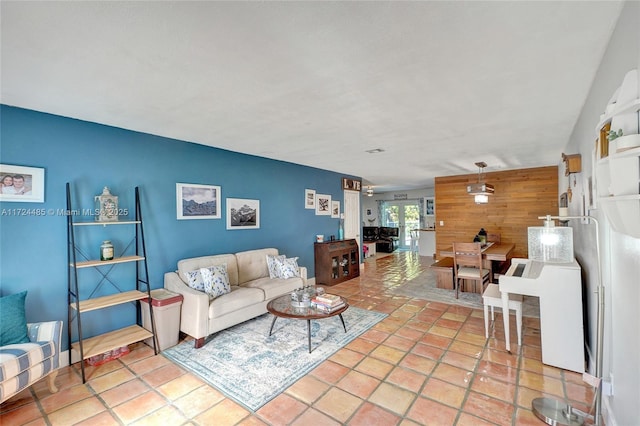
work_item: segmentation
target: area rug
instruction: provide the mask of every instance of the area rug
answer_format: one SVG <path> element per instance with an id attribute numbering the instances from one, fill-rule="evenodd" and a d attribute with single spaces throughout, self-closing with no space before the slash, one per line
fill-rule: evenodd
<path id="1" fill-rule="evenodd" d="M 369 329 L 387 316 L 387 314 L 350 307 L 342 314 L 347 328 L 346 334 L 338 316 L 320 320 L 311 320 L 311 333 L 312 353 L 308 352 L 307 324 L 305 320 L 278 318 L 275 324 L 272 336 L 268 336 L 273 316 L 266 314 L 213 335 L 201 349 L 195 349 L 193 342 L 186 342 L 162 352 L 164 356 L 197 375 L 230 398 L 251 410 L 255 411 L 282 392 L 341 348 Z"/>
<path id="2" fill-rule="evenodd" d="M 418 277 L 397 285 L 388 290 L 394 294 L 420 299 L 440 302 L 450 304 L 464 306 L 477 309 L 483 309 L 482 298 L 480 294 L 467 292 L 460 292 L 458 300 L 455 297 L 455 291 L 436 287 L 436 275 L 433 270 L 427 269 L 421 273 Z M 532 317 L 539 317 L 539 298 L 530 296 L 524 296 L 523 303 L 523 316 Z M 500 308 L 496 308 L 496 312 L 501 312 Z"/>

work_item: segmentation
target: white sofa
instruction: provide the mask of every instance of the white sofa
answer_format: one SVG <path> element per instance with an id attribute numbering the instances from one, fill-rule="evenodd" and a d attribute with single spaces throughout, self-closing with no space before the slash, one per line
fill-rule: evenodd
<path id="1" fill-rule="evenodd" d="M 0 402 L 3 402 L 41 379 L 47 376 L 47 383 L 50 393 L 59 391 L 55 385 L 55 379 L 58 373 L 63 321 L 49 321 L 51 322 L 27 323 L 27 330 L 29 343 L 22 343 L 7 345 L 0 348 Z"/>
<path id="2" fill-rule="evenodd" d="M 206 336 L 216 332 L 266 313 L 266 305 L 270 300 L 304 286 L 307 281 L 307 271 L 305 267 L 300 267 L 300 277 L 284 279 L 278 278 L 270 278 L 266 256 L 279 254 L 275 247 L 229 254 L 215 255 L 179 260 L 177 271 L 165 273 L 164 286 L 167 290 L 183 295 L 180 329 L 184 333 L 195 338 L 195 348 L 204 346 Z M 188 287 L 186 275 L 187 272 L 226 263 L 231 291 L 210 301 L 208 294 Z"/>

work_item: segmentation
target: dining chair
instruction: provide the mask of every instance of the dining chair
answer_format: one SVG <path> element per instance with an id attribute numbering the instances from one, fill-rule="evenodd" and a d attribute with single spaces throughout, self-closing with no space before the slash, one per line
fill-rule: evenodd
<path id="1" fill-rule="evenodd" d="M 412 229 L 414 230 L 410 230 L 410 246 L 411 252 L 418 252 L 418 247 L 419 231 L 416 229 Z"/>
<path id="2" fill-rule="evenodd" d="M 490 270 L 482 268 L 483 263 L 481 247 L 481 243 L 474 243 L 462 242 L 458 243 L 454 242 L 453 247 L 454 270 L 455 295 L 457 300 L 459 296 L 461 280 L 465 280 L 474 281 L 474 290 L 476 281 L 480 286 L 480 295 L 484 292 L 485 288 L 484 284 L 489 282 Z"/>
<path id="3" fill-rule="evenodd" d="M 493 242 L 497 244 L 500 244 L 501 242 L 501 234 L 495 233 L 488 233 L 487 236 L 487 242 Z"/>

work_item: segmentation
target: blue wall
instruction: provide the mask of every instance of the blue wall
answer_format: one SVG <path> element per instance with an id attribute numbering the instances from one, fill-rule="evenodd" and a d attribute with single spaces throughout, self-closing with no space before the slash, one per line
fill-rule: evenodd
<path id="1" fill-rule="evenodd" d="M 299 264 L 308 268 L 310 277 L 314 276 L 313 244 L 316 234 L 338 235 L 338 219 L 315 215 L 315 211 L 304 208 L 304 188 L 313 189 L 343 203 L 341 184 L 342 174 L 233 152 L 200 145 L 2 105 L 0 111 L 0 163 L 45 168 L 45 203 L 0 202 L 0 292 L 5 295 L 27 289 L 27 320 L 35 321 L 67 318 L 67 242 L 66 217 L 58 212 L 66 208 L 65 183 L 71 183 L 74 208 L 94 208 L 93 197 L 101 193 L 103 186 L 108 186 L 119 199 L 119 208 L 129 208 L 133 215 L 135 185 L 140 189 L 151 288 L 162 288 L 164 272 L 175 270 L 178 259 L 274 246 L 288 256 L 299 256 Z M 222 219 L 200 220 L 176 220 L 176 186 L 177 182 L 217 185 L 221 187 L 222 198 L 260 199 L 260 230 L 226 230 L 226 213 L 222 202 Z M 96 321 L 84 321 L 85 336 L 131 324 L 132 307 L 121 307 L 100 311 Z M 86 251 L 97 259 L 101 240 L 112 238 L 117 243 L 125 243 L 124 231 L 110 227 L 91 227 L 80 240 Z M 123 266 L 114 275 L 125 287 L 136 284 L 129 276 L 134 275 Z M 45 216 L 15 215 L 15 209 L 45 209 Z M 95 272 L 83 272 L 82 283 L 99 280 L 99 275 Z M 108 284 L 102 286 L 98 292 L 109 293 Z"/>

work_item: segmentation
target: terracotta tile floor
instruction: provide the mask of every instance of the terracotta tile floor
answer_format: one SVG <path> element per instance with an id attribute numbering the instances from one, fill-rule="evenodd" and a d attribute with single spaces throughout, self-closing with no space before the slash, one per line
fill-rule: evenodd
<path id="1" fill-rule="evenodd" d="M 387 257 L 365 262 L 363 274 L 358 278 L 332 287 L 331 291 L 346 296 L 352 306 L 389 313 L 388 317 L 335 354 L 255 413 L 248 410 L 160 355 L 154 357 L 152 349 L 143 344 L 133 345 L 130 354 L 102 366 L 87 368 L 89 380 L 82 385 L 78 364 L 62 368 L 56 382 L 60 389 L 55 395 L 49 393 L 43 381 L 0 405 L 0 424 L 5 425 L 182 425 L 396 425 L 543 425 L 531 412 L 531 400 L 545 395 L 567 401 L 587 412 L 593 397 L 593 389 L 583 383 L 579 374 L 541 364 L 539 319 L 524 318 L 524 345 L 510 354 L 505 351 L 502 318 L 498 315 L 490 338 L 485 340 L 482 310 L 393 295 L 390 289 L 429 270 L 430 259 L 407 252 L 399 252 Z"/>

